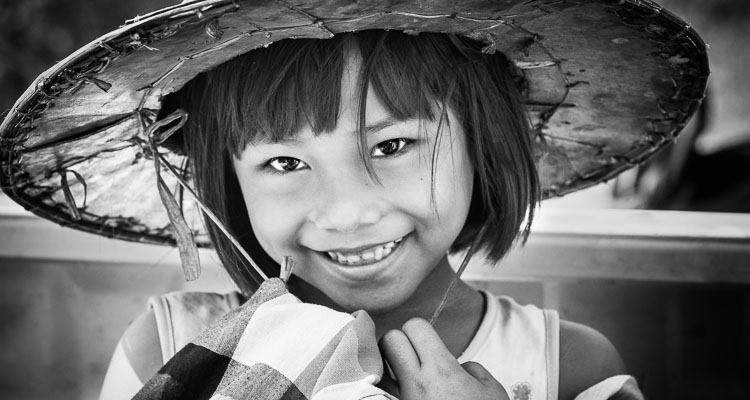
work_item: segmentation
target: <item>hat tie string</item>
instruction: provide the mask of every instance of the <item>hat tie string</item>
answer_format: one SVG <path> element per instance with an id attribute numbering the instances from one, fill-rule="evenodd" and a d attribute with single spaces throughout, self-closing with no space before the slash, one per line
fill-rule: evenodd
<path id="1" fill-rule="evenodd" d="M 212 221 L 252 267 L 259 276 L 265 281 L 268 277 L 215 214 L 202 202 L 197 194 L 168 160 L 156 148 L 183 126 L 187 120 L 188 114 L 179 108 L 166 117 L 147 125 L 145 135 L 148 140 L 148 147 L 153 155 L 159 193 L 173 227 L 185 274 L 187 280 L 195 280 L 200 274 L 200 265 L 198 252 L 192 233 L 176 200 L 161 176 L 161 165 L 175 178 L 178 183 L 192 198 L 195 203 L 205 215 Z M 285 256 L 285 265 L 282 270 L 288 279 L 294 264 L 290 257 L 288 262 Z M 168 129 L 162 130 L 162 128 L 172 124 Z M 146 123 L 148 119 L 142 118 L 141 120 Z"/>

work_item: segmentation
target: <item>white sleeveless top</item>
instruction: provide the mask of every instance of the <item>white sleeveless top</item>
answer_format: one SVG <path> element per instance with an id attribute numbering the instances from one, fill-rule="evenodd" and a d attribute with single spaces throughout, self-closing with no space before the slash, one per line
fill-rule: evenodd
<path id="1" fill-rule="evenodd" d="M 556 311 L 540 309 L 532 305 L 521 306 L 511 298 L 503 296 L 497 298 L 487 292 L 481 291 L 485 298 L 486 310 L 477 333 L 465 351 L 459 358 L 459 362 L 474 361 L 480 363 L 504 386 L 512 400 L 556 400 L 558 393 L 559 359 L 559 319 Z M 165 362 L 216 320 L 241 303 L 242 297 L 235 292 L 224 295 L 213 293 L 189 292 L 174 292 L 149 298 L 149 307 L 154 311 L 162 349 L 162 357 Z"/>
<path id="2" fill-rule="evenodd" d="M 520 305 L 511 298 L 506 296 L 495 297 L 487 292 L 481 291 L 485 297 L 486 311 L 478 331 L 463 354 L 459 358 L 459 362 L 474 361 L 485 367 L 506 389 L 512 400 L 556 400 L 558 396 L 559 358 L 559 318 L 556 311 L 541 309 L 533 305 Z"/>

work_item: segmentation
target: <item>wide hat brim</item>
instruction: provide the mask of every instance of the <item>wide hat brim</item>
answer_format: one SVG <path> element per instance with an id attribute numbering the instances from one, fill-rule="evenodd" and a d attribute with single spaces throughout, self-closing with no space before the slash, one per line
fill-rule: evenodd
<path id="1" fill-rule="evenodd" d="M 673 140 L 703 99 L 709 71 L 705 45 L 690 26 L 653 2 L 640 0 L 570 1 L 549 0 L 469 1 L 304 1 L 216 1 L 193 2 L 163 9 L 127 22 L 124 26 L 88 44 L 41 75 L 19 99 L 0 127 L 0 185 L 9 196 L 36 214 L 61 224 L 114 238 L 152 243 L 173 244 L 176 240 L 158 194 L 154 164 L 144 147 L 146 131 L 160 107 L 162 97 L 175 91 L 199 73 L 246 52 L 288 38 L 329 38 L 337 33 L 373 29 L 454 33 L 485 41 L 487 52 L 503 51 L 525 74 L 529 84 L 525 99 L 535 134 L 535 151 L 545 198 L 562 195 L 606 180 L 646 159 Z M 189 198 L 182 196 L 175 179 L 162 173 L 167 185 L 174 188 L 198 245 L 210 245 L 197 208 Z M 183 157 L 162 148 L 172 165 L 185 166 Z"/>

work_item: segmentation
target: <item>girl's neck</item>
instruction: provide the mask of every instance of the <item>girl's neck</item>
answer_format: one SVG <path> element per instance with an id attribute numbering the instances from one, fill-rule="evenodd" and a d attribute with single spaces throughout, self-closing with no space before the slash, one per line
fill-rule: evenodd
<path id="1" fill-rule="evenodd" d="M 457 357 L 464 351 L 478 329 L 484 314 L 484 300 L 481 294 L 459 279 L 449 296 L 446 305 L 435 323 L 434 327 L 450 351 Z M 456 275 L 445 256 L 431 273 L 423 281 L 414 293 L 405 303 L 393 310 L 382 313 L 369 313 L 376 325 L 376 334 L 379 338 L 391 329 L 399 329 L 408 320 L 415 317 L 423 318 L 429 321 L 438 307 L 450 283 Z"/>
<path id="2" fill-rule="evenodd" d="M 459 280 L 451 292 L 445 307 L 434 325 L 434 327 L 448 348 L 455 356 L 459 356 L 466 348 L 478 329 L 484 313 L 484 300 L 481 294 L 463 282 Z M 411 318 L 418 317 L 429 320 L 439 305 L 447 288 L 455 275 L 445 256 L 407 300 L 399 306 L 386 312 L 368 312 L 376 325 L 376 335 L 379 339 L 388 331 L 394 329 L 400 329 L 405 322 Z M 300 294 L 305 293 L 304 301 L 319 304 L 331 306 L 342 311 L 339 307 L 335 306 L 327 296 L 302 280 L 293 278 L 289 283 L 290 289 L 293 293 Z"/>

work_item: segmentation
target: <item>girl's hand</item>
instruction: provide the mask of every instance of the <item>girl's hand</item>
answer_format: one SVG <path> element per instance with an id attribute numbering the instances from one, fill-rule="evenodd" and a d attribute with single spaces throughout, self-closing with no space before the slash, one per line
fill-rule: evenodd
<path id="1" fill-rule="evenodd" d="M 380 344 L 391 367 L 397 378 L 398 397 L 402 400 L 427 400 L 432 399 L 455 400 L 461 399 L 482 400 L 509 400 L 509 396 L 501 384 L 491 376 L 485 368 L 476 362 L 459 363 L 446 347 L 436 332 L 428 322 L 422 319 L 417 318 L 407 321 L 400 330 L 392 330 L 384 335 Z M 388 390 L 389 383 L 385 382 L 381 387 Z"/>

